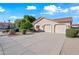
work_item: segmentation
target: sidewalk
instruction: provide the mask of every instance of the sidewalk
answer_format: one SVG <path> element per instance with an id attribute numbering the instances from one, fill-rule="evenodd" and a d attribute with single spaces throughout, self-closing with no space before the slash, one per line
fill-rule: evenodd
<path id="1" fill-rule="evenodd" d="M 67 38 L 65 41 L 64 46 L 62 50 L 61 55 L 79 55 L 79 37 L 77 38 Z"/>

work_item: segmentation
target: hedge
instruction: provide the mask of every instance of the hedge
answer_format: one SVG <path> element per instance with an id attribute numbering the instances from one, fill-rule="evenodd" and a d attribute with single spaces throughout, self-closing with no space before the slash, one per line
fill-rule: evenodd
<path id="1" fill-rule="evenodd" d="M 69 28 L 67 29 L 66 30 L 66 35 L 67 37 L 71 37 L 72 38 L 77 37 L 78 33 L 79 32 L 75 29 L 73 28 Z"/>

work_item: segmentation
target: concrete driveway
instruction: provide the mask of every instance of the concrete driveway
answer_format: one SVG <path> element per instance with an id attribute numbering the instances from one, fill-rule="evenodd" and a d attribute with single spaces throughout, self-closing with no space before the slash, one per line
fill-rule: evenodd
<path id="1" fill-rule="evenodd" d="M 59 55 L 61 51 L 65 38 L 66 37 L 62 34 L 57 34 L 55 35 L 50 33 L 46 33 L 42 32 L 43 33 L 36 33 L 28 35 L 24 35 L 10 36 L 0 36 L 0 54 L 3 55 Z"/>

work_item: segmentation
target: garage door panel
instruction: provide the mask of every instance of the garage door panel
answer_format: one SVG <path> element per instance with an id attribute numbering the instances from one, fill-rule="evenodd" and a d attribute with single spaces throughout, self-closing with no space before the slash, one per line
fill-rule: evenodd
<path id="1" fill-rule="evenodd" d="M 56 25 L 55 29 L 55 33 L 65 33 L 66 27 L 66 25 Z"/>

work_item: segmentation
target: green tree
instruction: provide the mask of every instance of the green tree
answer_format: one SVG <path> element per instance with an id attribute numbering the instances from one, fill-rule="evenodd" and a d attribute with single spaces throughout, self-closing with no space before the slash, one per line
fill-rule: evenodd
<path id="1" fill-rule="evenodd" d="M 33 25 L 32 22 L 36 20 L 33 16 L 25 15 L 23 19 L 16 19 L 15 23 L 19 28 L 22 33 L 25 34 L 27 29 L 30 29 L 28 30 L 33 29 Z"/>
<path id="2" fill-rule="evenodd" d="M 31 22 L 31 23 L 36 20 L 36 18 L 32 16 L 26 15 L 24 15 L 24 18 L 27 22 L 27 20 Z"/>
<path id="3" fill-rule="evenodd" d="M 33 24 L 29 21 L 26 21 L 26 25 L 27 29 L 29 29 L 33 28 Z"/>
<path id="4" fill-rule="evenodd" d="M 20 27 L 20 26 L 22 19 L 16 19 L 15 21 L 15 25 L 19 27 Z"/>
<path id="5" fill-rule="evenodd" d="M 20 29 L 26 29 L 27 28 L 26 25 L 26 20 L 24 19 L 23 18 L 20 22 Z"/>
<path id="6" fill-rule="evenodd" d="M 20 26 L 21 24 L 20 29 L 31 29 L 33 26 L 31 22 L 27 20 L 27 21 L 24 19 L 22 20 Z"/>
<path id="7" fill-rule="evenodd" d="M 29 29 L 31 29 L 33 27 L 32 23 L 29 23 L 31 22 L 27 20 L 27 22 L 24 18 L 21 22 L 20 27 L 20 32 L 21 30 L 22 34 L 26 34 L 26 30 Z"/>

